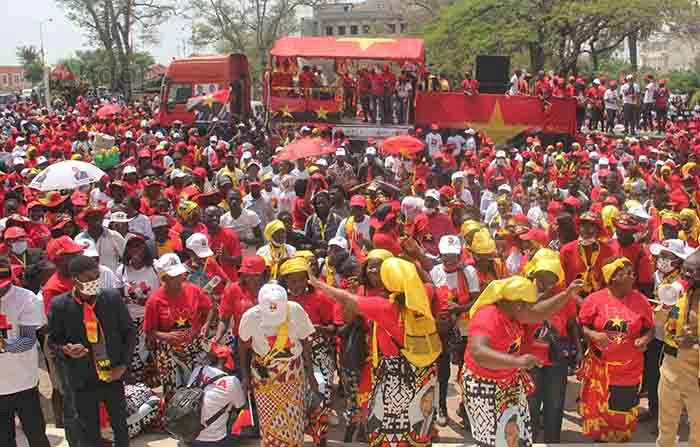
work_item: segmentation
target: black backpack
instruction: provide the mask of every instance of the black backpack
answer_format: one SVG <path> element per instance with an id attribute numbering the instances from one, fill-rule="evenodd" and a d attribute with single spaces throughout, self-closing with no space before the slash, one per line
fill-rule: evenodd
<path id="1" fill-rule="evenodd" d="M 366 338 L 367 334 L 364 329 L 362 319 L 355 319 L 346 329 L 342 335 L 345 346 L 342 354 L 343 366 L 349 370 L 359 372 L 362 368 L 367 358 L 368 354 L 367 340 Z"/>
<path id="2" fill-rule="evenodd" d="M 201 418 L 204 394 L 204 388 L 222 378 L 228 376 L 228 374 L 221 374 L 211 378 L 203 380 L 201 369 L 200 373 L 191 385 L 177 389 L 172 397 L 169 401 L 166 406 L 164 417 L 164 427 L 167 432 L 177 439 L 187 443 L 192 443 L 198 437 L 202 430 L 210 425 L 220 418 L 229 409 L 229 405 L 226 405 L 218 411 L 202 424 Z"/>

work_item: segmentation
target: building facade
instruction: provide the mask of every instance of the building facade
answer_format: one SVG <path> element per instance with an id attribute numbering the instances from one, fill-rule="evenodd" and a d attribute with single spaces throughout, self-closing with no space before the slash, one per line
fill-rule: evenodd
<path id="1" fill-rule="evenodd" d="M 325 3 L 313 8 L 312 17 L 302 18 L 301 36 L 358 36 L 395 35 L 399 36 L 408 33 L 410 29 L 410 20 L 412 9 L 405 0 L 368 0 L 360 2 L 347 1 L 343 2 Z"/>
<path id="2" fill-rule="evenodd" d="M 20 66 L 0 66 L 0 91 L 19 91 L 27 88 L 31 88 L 31 84 L 24 79 L 24 69 Z"/>

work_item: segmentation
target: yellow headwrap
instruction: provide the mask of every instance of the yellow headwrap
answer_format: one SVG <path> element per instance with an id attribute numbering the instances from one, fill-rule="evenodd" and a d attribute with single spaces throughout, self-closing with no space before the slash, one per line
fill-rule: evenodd
<path id="1" fill-rule="evenodd" d="M 547 271 L 556 275 L 559 282 L 563 281 L 566 278 L 560 260 L 559 253 L 547 248 L 540 248 L 532 257 L 528 263 L 525 266 L 523 270 L 524 274 L 528 276 L 540 271 Z"/>
<path id="2" fill-rule="evenodd" d="M 302 250 L 296 252 L 295 257 L 303 258 L 308 260 L 310 259 L 315 258 L 315 254 L 312 251 L 308 250 Z"/>
<path id="3" fill-rule="evenodd" d="M 694 162 L 690 162 L 686 163 L 682 166 L 681 171 L 682 177 L 686 177 L 689 174 L 691 170 L 697 166 L 698 165 Z"/>
<path id="4" fill-rule="evenodd" d="M 177 208 L 177 212 L 178 216 L 182 219 L 186 219 L 198 208 L 198 204 L 195 202 L 182 199 L 179 203 Z"/>
<path id="5" fill-rule="evenodd" d="M 270 180 L 270 182 L 273 178 L 273 176 L 272 172 L 267 172 L 262 178 L 263 181 L 267 181 Z"/>
<path id="6" fill-rule="evenodd" d="M 623 205 L 623 209 L 627 211 L 631 210 L 632 209 L 637 208 L 642 206 L 640 202 L 636 200 L 626 200 Z"/>
<path id="7" fill-rule="evenodd" d="M 484 255 L 491 254 L 496 252 L 496 247 L 495 242 L 487 229 L 481 229 L 474 234 L 471 246 L 471 251 L 476 254 Z"/>
<path id="8" fill-rule="evenodd" d="M 304 272 L 308 273 L 309 269 L 309 263 L 307 258 L 294 256 L 296 257 L 289 259 L 282 264 L 279 270 L 279 275 L 282 276 L 295 273 Z"/>
<path id="9" fill-rule="evenodd" d="M 401 351 L 402 355 L 412 364 L 419 367 L 424 367 L 432 364 L 438 358 L 442 351 L 442 346 L 435 321 L 424 285 L 413 263 L 399 258 L 392 257 L 385 260 L 382 264 L 380 271 L 380 277 L 385 287 L 391 292 L 389 299 L 392 303 L 398 294 L 403 294 L 405 298 L 405 308 L 401 310 L 401 318 L 404 324 L 404 347 Z M 376 324 L 373 336 L 373 363 L 378 359 L 376 348 Z"/>
<path id="10" fill-rule="evenodd" d="M 408 261 L 398 258 L 391 257 L 383 262 L 380 271 L 380 277 L 387 290 L 391 293 L 390 300 L 395 299 L 396 295 L 403 293 L 405 297 L 405 307 L 411 310 L 433 318 L 430 306 L 430 302 L 423 283 L 419 276 L 414 264 Z"/>
<path id="11" fill-rule="evenodd" d="M 604 228 L 610 232 L 614 231 L 614 227 L 615 227 L 614 223 L 617 218 L 620 214 L 619 210 L 616 206 L 612 205 L 607 205 L 603 207 L 601 212 L 601 216 L 603 223 Z"/>
<path id="12" fill-rule="evenodd" d="M 624 257 L 620 257 L 602 267 L 602 273 L 606 284 L 610 284 L 611 279 L 618 270 L 626 266 L 631 264 L 630 260 Z"/>
<path id="13" fill-rule="evenodd" d="M 463 238 L 464 237 L 471 232 L 479 230 L 482 226 L 481 223 L 475 220 L 466 220 L 462 225 L 460 230 L 460 234 Z"/>
<path id="14" fill-rule="evenodd" d="M 280 220 L 273 220 L 266 225 L 264 230 L 264 234 L 265 240 L 269 242 L 272 240 L 272 236 L 277 232 L 281 230 L 286 230 L 284 223 Z"/>
<path id="15" fill-rule="evenodd" d="M 700 219 L 695 211 L 687 208 L 680 211 L 680 219 L 684 218 L 690 220 L 690 228 L 688 231 L 684 230 L 679 231 L 679 239 L 683 240 L 688 241 L 696 242 L 700 236 Z"/>
<path id="16" fill-rule="evenodd" d="M 529 303 L 535 303 L 537 300 L 537 292 L 533 282 L 521 276 L 512 276 L 504 279 L 492 281 L 484 290 L 470 309 L 470 318 L 474 317 L 479 308 L 487 305 L 496 303 L 502 300 L 513 301 L 523 301 Z"/>
<path id="17" fill-rule="evenodd" d="M 385 249 L 373 249 L 367 254 L 367 258 L 365 259 L 380 259 L 384 261 L 392 257 L 393 257 L 393 253 Z"/>

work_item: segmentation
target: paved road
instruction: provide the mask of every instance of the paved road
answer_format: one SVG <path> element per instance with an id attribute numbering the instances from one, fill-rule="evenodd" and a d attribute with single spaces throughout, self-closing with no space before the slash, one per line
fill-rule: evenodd
<path id="1" fill-rule="evenodd" d="M 594 445 L 581 434 L 581 420 L 575 409 L 575 401 L 580 386 L 574 379 L 570 377 L 567 394 L 565 415 L 562 430 L 562 442 L 579 445 Z M 455 415 L 459 401 L 458 390 L 452 383 L 448 395 L 448 415 L 450 420 L 448 426 L 439 430 L 440 437 L 436 445 L 463 445 L 465 440 L 462 428 L 455 422 L 460 419 Z M 53 428 L 53 417 L 49 399 L 51 392 L 51 387 L 47 374 L 42 369 L 40 377 L 40 389 L 42 397 L 42 407 L 50 425 L 48 430 L 52 447 L 68 447 L 63 436 L 63 431 Z M 134 447 L 178 447 L 178 442 L 164 434 L 148 433 L 135 438 L 130 445 Z M 636 446 L 653 446 L 656 437 L 652 432 L 652 424 L 640 424 L 631 443 L 623 444 L 627 447 Z M 343 444 L 342 439 L 343 429 L 342 425 L 331 427 L 330 445 L 338 446 Z M 687 441 L 688 431 L 687 422 L 683 420 L 681 426 L 681 441 Z M 259 441 L 250 441 L 239 445 L 246 447 L 259 445 Z M 26 441 L 21 437 L 19 447 L 28 447 Z M 342 414 L 339 401 L 336 410 L 338 414 Z M 465 445 L 471 445 L 471 437 L 467 437 Z M 646 408 L 646 399 L 642 399 L 642 406 Z M 456 376 L 455 370 L 452 377 Z M 606 444 L 610 446 L 615 444 Z"/>

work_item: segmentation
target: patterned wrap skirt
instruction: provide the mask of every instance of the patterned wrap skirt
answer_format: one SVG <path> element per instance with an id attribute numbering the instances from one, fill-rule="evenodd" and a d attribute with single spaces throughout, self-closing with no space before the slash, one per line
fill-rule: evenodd
<path id="1" fill-rule="evenodd" d="M 298 357 L 284 360 L 274 360 L 266 368 L 261 365 L 259 356 L 255 355 L 251 363 L 251 383 L 258 413 L 262 447 L 302 447 L 304 440 L 305 415 L 305 402 L 306 386 L 302 358 Z"/>
<path id="2" fill-rule="evenodd" d="M 306 404 L 308 412 L 305 432 L 313 438 L 315 444 L 328 437 L 327 436 L 331 403 L 331 382 L 334 376 L 336 369 L 336 353 L 334 339 L 315 332 L 311 337 L 312 361 L 315 375 L 317 376 L 317 381 L 322 392 L 320 396 L 315 396 L 312 392 L 308 391 Z M 323 384 L 318 379 L 322 379 Z"/>
<path id="3" fill-rule="evenodd" d="M 415 367 L 402 356 L 383 357 L 374 372 L 374 379 L 367 423 L 368 438 L 371 446 L 392 447 L 427 446 L 432 444 L 434 422 L 436 417 L 438 396 L 437 383 L 437 367 L 433 365 L 422 368 Z"/>
<path id="4" fill-rule="evenodd" d="M 488 447 L 515 445 L 522 447 L 528 447 L 532 445 L 532 431 L 527 399 L 528 392 L 532 387 L 532 381 L 526 373 L 521 374 L 510 380 L 497 380 L 479 377 L 473 374 L 469 369 L 465 368 L 462 376 L 465 404 L 471 428 L 471 434 L 477 446 Z"/>
<path id="5" fill-rule="evenodd" d="M 636 428 L 639 409 L 639 392 L 640 385 L 628 386 L 617 386 L 611 385 L 608 370 L 608 362 L 604 362 L 591 352 L 585 358 L 583 367 L 577 376 L 581 381 L 579 404 L 579 412 L 583 419 L 583 433 L 596 441 L 613 442 L 625 442 L 630 441 Z"/>
<path id="6" fill-rule="evenodd" d="M 206 354 L 202 348 L 205 339 L 200 336 L 196 336 L 189 342 L 181 346 L 176 348 L 164 342 L 157 340 L 155 346 L 155 361 L 158 377 L 163 388 L 163 392 L 164 400 L 167 402 L 174 393 L 177 388 L 187 385 L 193 370 L 197 367 L 205 364 Z"/>
<path id="7" fill-rule="evenodd" d="M 144 383 L 154 388 L 160 385 L 157 370 L 151 353 L 146 342 L 146 336 L 143 330 L 143 316 L 132 320 L 137 330 L 137 337 L 136 344 L 128 371 L 128 376 L 126 380 L 127 384 L 135 384 Z"/>

